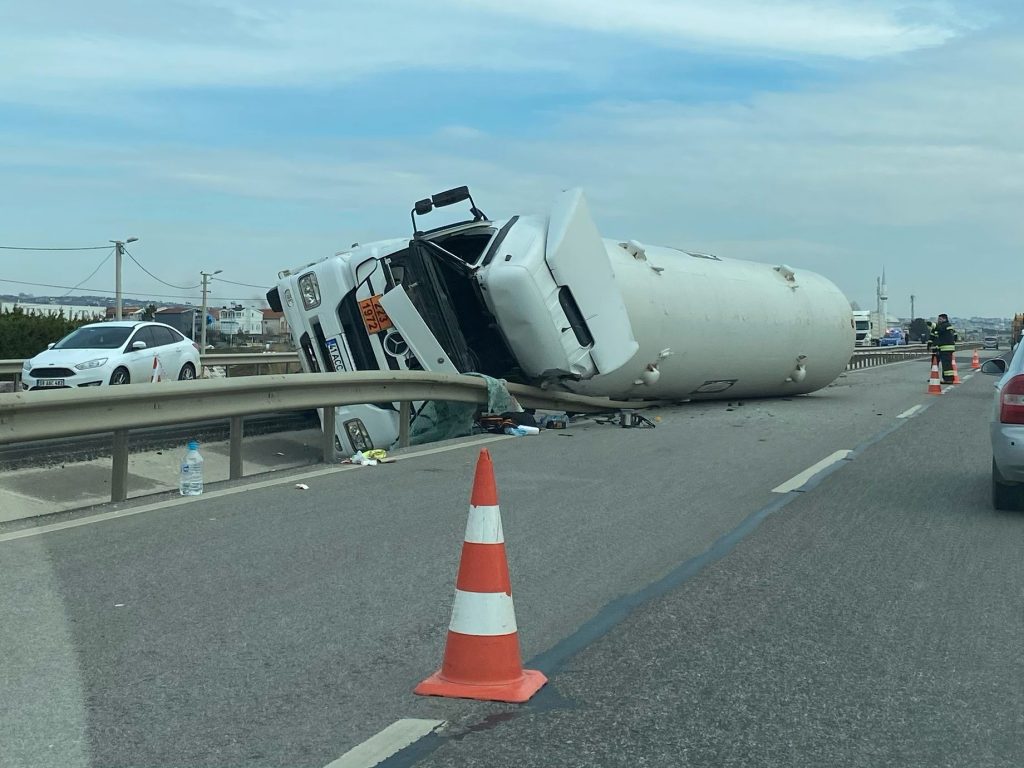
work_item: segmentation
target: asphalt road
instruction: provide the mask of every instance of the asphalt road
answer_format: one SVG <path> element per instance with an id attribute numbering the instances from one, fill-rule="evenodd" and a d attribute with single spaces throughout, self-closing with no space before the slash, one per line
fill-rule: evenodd
<path id="1" fill-rule="evenodd" d="M 699 404 L 663 410 L 655 430 L 626 430 L 599 424 L 492 443 L 524 658 L 552 679 L 535 701 L 521 707 L 416 697 L 409 690 L 440 663 L 477 447 L 461 447 L 384 466 L 318 476 L 304 492 L 287 483 L 29 538 L 0 541 L 0 719 L 10 737 L 0 741 L 1 766 L 324 766 L 401 717 L 446 720 L 449 725 L 389 760 L 388 765 L 1024 765 L 1024 691 L 1020 653 L 1023 516 L 992 512 L 988 500 L 990 378 L 977 376 L 941 398 L 924 395 L 928 365 L 914 362 L 847 374 L 826 391 L 789 400 Z M 840 449 L 854 452 L 805 492 L 773 493 L 773 488 Z"/>

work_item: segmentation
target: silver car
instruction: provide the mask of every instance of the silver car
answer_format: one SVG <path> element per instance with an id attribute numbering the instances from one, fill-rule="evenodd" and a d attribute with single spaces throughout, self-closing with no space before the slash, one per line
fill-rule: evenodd
<path id="1" fill-rule="evenodd" d="M 80 327 L 36 356 L 24 362 L 22 374 L 22 389 L 27 390 L 53 389 L 141 383 L 171 379 L 195 379 L 201 370 L 199 347 L 175 329 L 162 323 L 130 321 L 94 323 Z"/>
<path id="2" fill-rule="evenodd" d="M 982 373 L 1001 376 L 996 385 L 995 403 L 990 429 L 993 456 L 992 463 L 992 501 L 995 508 L 1001 510 L 1024 510 L 1024 351 L 1024 345 L 1018 345 L 1015 353 L 1009 362 L 1001 358 L 990 359 L 982 365 Z"/>

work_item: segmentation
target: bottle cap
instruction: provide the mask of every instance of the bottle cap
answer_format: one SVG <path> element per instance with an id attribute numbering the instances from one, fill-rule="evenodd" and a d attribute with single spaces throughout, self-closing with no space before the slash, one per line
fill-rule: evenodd
<path id="1" fill-rule="evenodd" d="M 198 450 L 199 445 L 197 441 L 193 440 L 192 440 L 188 442 L 187 446 L 188 450 Z"/>

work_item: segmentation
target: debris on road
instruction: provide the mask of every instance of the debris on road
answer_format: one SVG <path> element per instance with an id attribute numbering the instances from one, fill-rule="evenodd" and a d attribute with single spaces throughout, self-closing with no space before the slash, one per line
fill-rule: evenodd
<path id="1" fill-rule="evenodd" d="M 341 461 L 342 464 L 348 464 L 366 466 L 375 466 L 379 464 L 387 464 L 394 463 L 394 459 L 388 459 L 386 450 L 382 449 L 373 449 L 366 451 L 359 451 L 349 458 Z"/>
<path id="2" fill-rule="evenodd" d="M 306 491 L 304 490 L 309 490 L 309 486 L 303 483 L 299 483 L 295 485 L 295 489 Z"/>

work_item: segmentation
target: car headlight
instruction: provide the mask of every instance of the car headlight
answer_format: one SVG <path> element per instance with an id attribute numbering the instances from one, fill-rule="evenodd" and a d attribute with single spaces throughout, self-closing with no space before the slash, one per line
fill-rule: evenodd
<path id="1" fill-rule="evenodd" d="M 102 366 L 107 362 L 108 358 L 98 358 L 75 365 L 74 367 L 79 370 L 84 370 L 96 368 Z"/>
<path id="2" fill-rule="evenodd" d="M 23 372 L 27 372 L 31 370 L 31 359 L 27 359 L 23 361 L 23 369 L 22 367 Z"/>
<path id="3" fill-rule="evenodd" d="M 309 273 L 300 277 L 298 284 L 299 290 L 305 309 L 309 310 L 320 305 L 321 297 L 318 282 L 314 273 Z"/>

